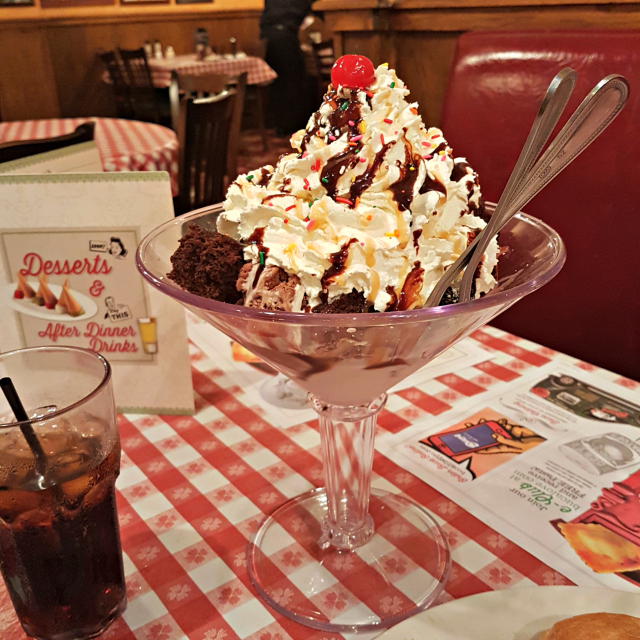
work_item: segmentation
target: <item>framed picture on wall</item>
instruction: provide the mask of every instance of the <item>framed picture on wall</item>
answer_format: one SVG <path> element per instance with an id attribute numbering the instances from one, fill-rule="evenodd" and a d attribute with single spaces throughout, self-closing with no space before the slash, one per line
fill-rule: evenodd
<path id="1" fill-rule="evenodd" d="M 42 8 L 78 7 L 83 6 L 110 5 L 114 5 L 114 0 L 40 0 L 40 4 Z"/>
<path id="2" fill-rule="evenodd" d="M 0 0 L 0 7 L 15 6 L 33 6 L 34 3 L 33 0 Z"/>
<path id="3" fill-rule="evenodd" d="M 212 4 L 213 0 L 176 0 L 176 4 L 183 4 L 200 3 L 204 3 L 208 2 Z"/>

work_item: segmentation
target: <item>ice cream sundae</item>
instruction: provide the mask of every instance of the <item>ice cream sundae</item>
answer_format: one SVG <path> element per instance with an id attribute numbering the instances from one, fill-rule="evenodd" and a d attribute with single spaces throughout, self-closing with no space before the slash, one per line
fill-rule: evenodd
<path id="1" fill-rule="evenodd" d="M 343 56 L 334 65 L 331 84 L 319 110 L 312 115 L 306 128 L 291 136 L 292 153 L 282 156 L 275 167 L 268 165 L 239 177 L 230 187 L 214 233 L 192 226 L 172 258 L 171 279 L 189 292 L 218 300 L 256 308 L 302 312 L 350 313 L 407 310 L 422 307 L 437 281 L 487 223 L 477 176 L 463 158 L 455 158 L 440 129 L 424 127 L 415 103 L 407 102 L 408 90 L 386 63 L 376 68 L 363 56 Z M 475 297 L 482 296 L 494 287 L 499 245 L 493 239 L 475 276 Z"/>

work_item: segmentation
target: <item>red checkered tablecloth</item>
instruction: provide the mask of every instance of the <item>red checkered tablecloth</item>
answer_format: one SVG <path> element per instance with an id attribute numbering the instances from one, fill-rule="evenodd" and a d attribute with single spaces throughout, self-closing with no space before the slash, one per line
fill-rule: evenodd
<path id="1" fill-rule="evenodd" d="M 315 420 L 284 429 L 268 422 L 257 409 L 239 401 L 240 390 L 225 372 L 192 344 L 190 348 L 197 413 L 194 417 L 125 415 L 118 417 L 123 447 L 122 470 L 118 483 L 118 503 L 129 598 L 128 609 L 101 638 L 113 640 L 323 640 L 339 636 L 306 628 L 281 616 L 260 601 L 251 586 L 245 565 L 246 546 L 258 523 L 277 506 L 313 485 L 322 485 L 319 436 Z M 452 549 L 452 571 L 439 602 L 490 590 L 548 584 L 571 584 L 567 579 L 380 454 L 375 455 L 373 484 L 389 483 L 436 514 L 442 523 Z M 518 378 L 524 371 L 555 360 L 571 362 L 592 372 L 594 367 L 488 326 L 471 336 L 493 354 L 491 360 L 429 381 L 427 392 L 412 387 L 392 396 L 379 418 L 379 429 L 396 432 L 427 415 L 438 415 L 463 400 Z M 0 637 L 4 640 L 25 640 L 4 587 L 0 584 Z M 328 611 L 349 605 L 349 592 L 340 576 L 349 577 L 349 567 L 332 567 L 338 581 L 319 595 Z M 284 574 L 300 567 L 305 560 L 293 545 L 282 550 L 273 561 Z M 400 542 L 389 557 L 400 574 L 411 569 L 411 558 L 400 551 Z M 627 388 L 639 388 L 639 383 L 602 371 L 603 376 Z"/>
<path id="2" fill-rule="evenodd" d="M 214 59 L 201 61 L 196 60 L 193 54 L 175 56 L 174 58 L 158 60 L 150 58 L 149 63 L 154 86 L 161 88 L 170 86 L 172 70 L 184 75 L 196 75 L 207 73 L 230 75 L 237 75 L 244 72 L 248 72 L 247 84 L 258 84 L 272 82 L 277 76 L 276 72 L 261 58 L 250 56 L 234 58 L 220 57 Z"/>
<path id="3" fill-rule="evenodd" d="M 68 118 L 7 122 L 0 123 L 0 143 L 24 140 L 33 140 L 63 135 L 72 132 L 79 125 L 90 120 L 96 122 L 94 138 L 105 171 L 167 171 L 170 175 L 173 196 L 178 193 L 178 142 L 176 134 L 170 129 L 154 124 L 130 120 L 102 118 Z"/>

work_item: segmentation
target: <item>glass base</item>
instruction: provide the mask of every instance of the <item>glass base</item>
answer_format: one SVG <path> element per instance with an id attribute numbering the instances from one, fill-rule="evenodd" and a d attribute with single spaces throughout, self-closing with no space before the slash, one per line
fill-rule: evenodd
<path id="1" fill-rule="evenodd" d="M 248 567 L 251 580 L 261 597 L 278 612 L 295 621 L 320 630 L 343 633 L 366 632 L 385 629 L 429 607 L 442 591 L 450 566 L 450 552 L 445 535 L 433 517 L 421 506 L 403 497 L 372 488 L 369 511 L 376 531 L 368 542 L 353 550 L 339 550 L 325 541 L 322 524 L 327 512 L 327 497 L 324 489 L 316 489 L 289 501 L 276 510 L 261 526 L 249 547 Z"/>

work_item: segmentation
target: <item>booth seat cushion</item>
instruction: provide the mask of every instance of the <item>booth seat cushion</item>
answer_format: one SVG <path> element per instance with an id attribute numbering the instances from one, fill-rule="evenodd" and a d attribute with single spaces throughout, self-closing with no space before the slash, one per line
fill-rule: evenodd
<path id="1" fill-rule="evenodd" d="M 497 318 L 493 323 L 511 332 L 627 376 L 640 380 L 640 33 L 631 31 L 561 31 L 553 32 L 473 32 L 461 35 L 446 92 L 441 126 L 456 155 L 465 156 L 478 174 L 485 199 L 498 200 L 527 136 L 547 87 L 556 73 L 567 65 L 578 71 L 578 81 L 559 128 L 598 81 L 610 74 L 623 74 L 631 85 L 631 96 L 623 112 L 594 143 L 524 208 L 526 212 L 542 219 L 559 232 L 567 246 L 567 264 L 556 279 Z"/>

